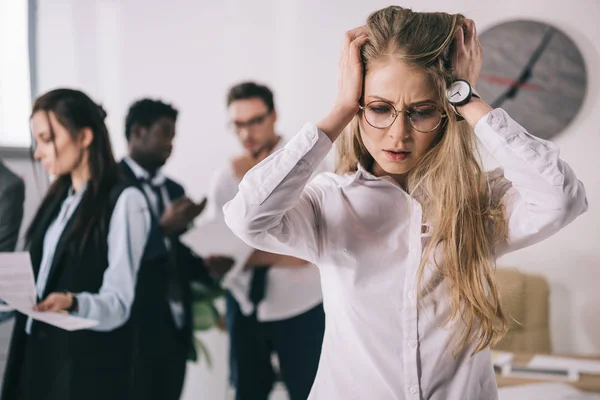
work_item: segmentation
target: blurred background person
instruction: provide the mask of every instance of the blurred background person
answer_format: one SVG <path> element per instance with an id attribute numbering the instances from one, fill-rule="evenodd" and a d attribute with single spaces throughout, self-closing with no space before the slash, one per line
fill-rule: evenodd
<path id="1" fill-rule="evenodd" d="M 31 121 L 36 146 L 34 156 L 55 179 L 40 206 L 27 232 L 26 240 L 32 262 L 39 302 L 35 311 L 64 312 L 98 321 L 98 326 L 87 330 L 67 331 L 18 314 L 14 325 L 1 396 L 1 400 L 131 399 L 133 351 L 133 326 L 128 322 L 133 301 L 137 274 L 150 229 L 150 215 L 144 196 L 137 188 L 128 186 L 120 177 L 120 171 L 114 159 L 104 118 L 106 113 L 86 95 L 78 90 L 56 89 L 41 96 L 34 102 Z"/>

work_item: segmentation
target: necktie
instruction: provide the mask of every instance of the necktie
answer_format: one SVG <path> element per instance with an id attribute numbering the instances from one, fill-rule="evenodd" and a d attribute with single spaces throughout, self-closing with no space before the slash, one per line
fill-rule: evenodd
<path id="1" fill-rule="evenodd" d="M 176 246 L 171 240 L 171 245 L 168 250 L 169 254 L 167 264 L 167 296 L 170 301 L 177 302 L 182 302 L 183 297 L 179 267 L 177 264 L 177 259 Z M 156 219 L 159 224 L 165 209 L 165 205 L 162 193 L 162 185 L 155 185 L 150 181 L 145 179 L 141 181 L 150 187 L 154 194 L 156 199 L 157 209 Z"/>
<path id="2" fill-rule="evenodd" d="M 270 266 L 260 266 L 254 268 L 252 274 L 249 292 L 249 298 L 255 306 L 259 304 L 263 300 L 265 296 L 267 283 L 267 274 Z"/>

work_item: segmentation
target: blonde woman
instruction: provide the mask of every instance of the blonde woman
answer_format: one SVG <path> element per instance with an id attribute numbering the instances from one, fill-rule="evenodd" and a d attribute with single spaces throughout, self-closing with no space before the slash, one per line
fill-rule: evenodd
<path id="1" fill-rule="evenodd" d="M 309 399 L 386 399 L 487 400 L 498 398 L 489 349 L 507 330 L 507 319 L 500 306 L 493 270 L 496 257 L 543 240 L 570 223 L 588 207 L 584 188 L 552 143 L 533 137 L 501 109 L 494 110 L 473 91 L 483 62 L 474 22 L 461 16 L 442 13 L 417 13 L 395 6 L 370 14 L 366 25 L 347 33 L 341 61 L 339 95 L 330 113 L 316 125 L 307 124 L 283 149 L 273 154 L 245 175 L 236 197 L 224 207 L 227 225 L 241 238 L 256 249 L 303 258 L 320 267 L 327 327 L 318 372 Z M 308 184 L 313 168 L 320 163 L 337 139 L 340 155 L 337 174 L 322 174 Z M 475 138 L 494 156 L 503 169 L 487 175 L 476 160 Z"/>

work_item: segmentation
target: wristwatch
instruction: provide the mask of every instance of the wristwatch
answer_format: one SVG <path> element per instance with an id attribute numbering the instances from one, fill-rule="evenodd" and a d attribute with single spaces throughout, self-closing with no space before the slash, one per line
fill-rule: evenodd
<path id="1" fill-rule="evenodd" d="M 461 106 L 466 104 L 474 97 L 480 98 L 480 96 L 470 84 L 467 80 L 458 79 L 453 82 L 446 90 L 446 96 L 448 101 L 454 110 L 457 115 L 460 116 L 460 113 L 458 112 L 456 107 Z"/>
<path id="2" fill-rule="evenodd" d="M 72 293 L 68 292 L 64 293 L 67 295 L 71 298 L 72 303 L 71 305 L 66 311 L 70 313 L 76 313 L 78 310 L 78 300 L 76 295 Z"/>

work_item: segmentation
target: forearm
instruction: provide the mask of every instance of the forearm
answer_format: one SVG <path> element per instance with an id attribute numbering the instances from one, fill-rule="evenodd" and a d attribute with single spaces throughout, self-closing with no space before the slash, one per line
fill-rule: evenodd
<path id="1" fill-rule="evenodd" d="M 295 257 L 272 253 L 259 250 L 255 250 L 248 259 L 245 265 L 245 269 L 250 269 L 261 266 L 267 266 L 288 267 L 292 268 L 299 267 L 304 267 L 310 264 L 306 261 Z"/>
<path id="2" fill-rule="evenodd" d="M 345 107 L 336 105 L 316 126 L 330 139 L 332 143 L 336 140 L 357 113 L 358 102 L 355 107 Z"/>
<path id="3" fill-rule="evenodd" d="M 462 106 L 457 107 L 458 111 L 461 115 L 469 124 L 473 128 L 475 128 L 476 124 L 487 114 L 494 109 L 486 103 L 480 98 L 473 97 L 470 102 Z"/>
<path id="4" fill-rule="evenodd" d="M 73 314 L 98 321 L 99 325 L 92 329 L 98 331 L 110 331 L 122 325 L 128 320 L 134 299 L 137 276 L 151 228 L 150 213 L 146 201 L 141 192 L 133 188 L 129 188 L 124 190 L 118 200 L 110 222 L 108 238 L 108 266 L 104 274 L 102 285 L 97 293 L 90 293 L 86 292 L 77 294 L 79 309 Z"/>

